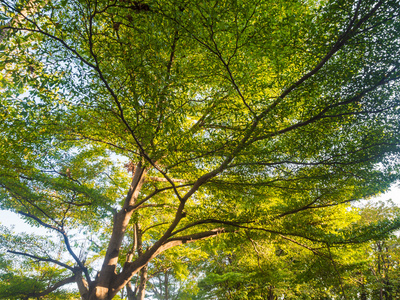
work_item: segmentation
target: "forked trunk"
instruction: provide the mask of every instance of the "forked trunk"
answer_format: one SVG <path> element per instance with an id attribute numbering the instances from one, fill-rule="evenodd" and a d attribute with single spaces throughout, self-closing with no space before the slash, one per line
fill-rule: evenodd
<path id="1" fill-rule="evenodd" d="M 95 282 L 93 282 L 89 294 L 88 300 L 108 300 L 113 298 L 119 291 L 122 287 L 117 290 L 112 288 L 112 285 L 117 276 L 116 270 L 121 244 L 132 215 L 133 211 L 131 207 L 135 204 L 144 180 L 146 172 L 140 163 L 135 167 L 131 185 L 121 210 L 116 213 L 114 219 L 113 230 L 108 247 L 101 270 Z"/>

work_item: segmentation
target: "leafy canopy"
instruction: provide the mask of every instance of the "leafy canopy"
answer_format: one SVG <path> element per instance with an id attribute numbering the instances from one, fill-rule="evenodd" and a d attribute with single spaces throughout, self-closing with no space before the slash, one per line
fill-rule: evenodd
<path id="1" fill-rule="evenodd" d="M 29 249 L 14 250 L 7 244 L 6 249 L 28 259 L 50 262 L 70 271 L 77 282 L 84 299 L 109 299 L 116 295 L 141 268 L 162 252 L 172 247 L 225 233 L 255 232 L 261 241 L 286 235 L 301 243 L 333 244 L 364 241 L 397 228 L 400 219 L 383 220 L 378 224 L 355 227 L 348 221 L 346 203 L 381 193 L 398 179 L 399 134 L 399 2 L 394 0 L 334 1 L 175 1 L 154 0 L 145 1 L 15 1 L 1 0 L 0 70 L 0 190 L 1 208 L 17 212 L 33 225 L 46 227 L 58 233 L 68 255 L 57 259 L 50 253 L 36 253 Z M 79 257 L 71 230 L 78 230 L 89 240 L 85 258 Z M 104 258 L 102 267 L 94 263 Z"/>

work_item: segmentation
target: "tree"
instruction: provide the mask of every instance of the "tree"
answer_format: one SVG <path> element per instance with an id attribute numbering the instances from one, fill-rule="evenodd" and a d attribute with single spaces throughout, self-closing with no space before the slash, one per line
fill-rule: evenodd
<path id="1" fill-rule="evenodd" d="M 399 276 L 398 272 L 399 250 L 399 238 L 394 234 L 372 241 L 364 243 L 327 247 L 317 244 L 300 245 L 287 238 L 261 239 L 252 237 L 250 233 L 245 233 L 239 242 L 237 235 L 233 240 L 226 236 L 222 242 L 214 243 L 210 241 L 208 247 L 202 247 L 209 255 L 203 260 L 202 264 L 203 275 L 198 280 L 199 292 L 193 299 L 346 299 L 362 300 L 371 299 L 397 299 L 399 295 Z M 398 218 L 400 208 L 390 201 L 376 203 L 370 202 L 360 208 L 353 207 L 350 213 L 346 213 L 347 221 L 335 224 L 338 228 L 363 226 L 389 219 Z"/>
<path id="2" fill-rule="evenodd" d="M 181 273 L 178 278 L 177 275 L 171 267 L 162 272 L 155 274 L 151 280 L 149 286 L 147 295 L 150 297 L 147 299 L 170 300 L 188 300 L 193 299 L 193 296 L 197 294 L 198 291 L 195 284 L 196 283 L 194 279 L 191 279 L 184 276 L 183 279 Z"/>
<path id="3" fill-rule="evenodd" d="M 199 280 L 199 293 L 195 299 L 266 299 L 270 300 L 281 299 L 357 299 L 352 297 L 357 295 L 359 288 L 354 293 L 348 289 L 348 282 L 361 267 L 365 265 L 365 250 L 368 244 L 334 245 L 329 246 L 319 243 L 311 243 L 303 244 L 284 235 L 261 239 L 250 232 L 242 235 L 242 241 L 238 241 L 236 236 L 233 240 L 225 239 L 225 243 L 214 244 L 209 251 L 217 250 L 205 260 L 203 269 L 204 277 Z M 356 222 L 359 218 L 355 209 L 345 215 L 348 219 L 344 222 L 338 222 L 331 227 L 344 228 Z"/>
<path id="4" fill-rule="evenodd" d="M 170 248 L 221 235 L 237 235 L 249 231 L 265 239 L 279 234 L 288 237 L 296 243 L 321 243 L 328 245 L 364 241 L 399 227 L 398 218 L 350 231 L 333 227 L 346 213 L 345 203 L 373 196 L 385 190 L 398 179 L 399 109 L 399 2 L 394 0 L 324 1 L 141 1 L 119 0 L 33 1 L 1 0 L 1 86 L 0 109 L 1 121 L 0 168 L 1 207 L 18 213 L 34 226 L 43 226 L 60 235 L 60 248 L 66 254 L 58 256 L 38 241 L 34 249 L 17 237 L 3 245 L 10 256 L 55 266 L 59 273 L 67 272 L 77 284 L 82 299 L 112 299 L 153 259 Z M 67 278 L 65 274 L 53 287 L 59 287 Z M 25 297 L 44 295 L 36 290 Z M 87 245 L 78 241 L 84 235 Z M 85 249 L 82 255 L 76 254 L 79 248 Z"/>
<path id="5" fill-rule="evenodd" d="M 352 278 L 354 289 L 364 295 L 364 299 L 370 298 L 375 299 L 396 299 L 400 297 L 398 264 L 399 252 L 399 239 L 398 234 L 390 234 L 387 238 L 374 240 L 369 243 L 369 247 L 364 251 L 365 263 L 363 267 L 350 273 L 348 277 Z M 395 218 L 399 213 L 399 207 L 394 205 L 390 200 L 385 203 L 381 202 L 375 203 L 367 203 L 361 210 L 362 219 L 364 223 L 372 223 L 381 221 L 385 219 Z"/>

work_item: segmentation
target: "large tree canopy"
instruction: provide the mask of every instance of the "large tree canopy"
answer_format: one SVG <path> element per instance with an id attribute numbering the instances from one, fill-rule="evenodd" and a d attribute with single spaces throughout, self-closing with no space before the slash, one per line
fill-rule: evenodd
<path id="1" fill-rule="evenodd" d="M 282 238 L 310 249 L 324 245 L 361 242 L 399 227 L 399 219 L 381 220 L 378 224 L 361 226 L 347 215 L 349 202 L 367 198 L 386 190 L 399 176 L 399 150 L 400 4 L 397 0 L 273 1 L 122 0 L 16 1 L 1 0 L 0 72 L 0 190 L 1 208 L 17 212 L 33 225 L 46 227 L 60 235 L 61 243 L 12 235 L 11 231 L 3 230 L 1 243 L 8 253 L 49 266 L 54 274 L 46 288 L 38 286 L 26 292 L 20 289 L 21 297 L 46 295 L 69 282 L 77 282 L 82 299 L 111 299 L 126 286 L 132 294 L 131 279 L 141 272 L 138 289 L 143 291 L 148 263 L 164 251 L 179 245 L 217 236 L 247 236 L 264 240 Z M 86 248 L 80 252 L 72 231 L 87 239 Z"/>

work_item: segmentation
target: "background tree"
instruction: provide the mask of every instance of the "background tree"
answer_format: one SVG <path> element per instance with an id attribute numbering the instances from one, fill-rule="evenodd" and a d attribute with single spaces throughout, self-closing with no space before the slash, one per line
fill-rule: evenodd
<path id="1" fill-rule="evenodd" d="M 350 274 L 354 281 L 354 285 L 362 290 L 358 293 L 364 294 L 365 299 L 371 298 L 376 299 L 395 299 L 399 297 L 399 279 L 400 281 L 398 266 L 400 252 L 398 232 L 383 239 L 377 239 L 371 242 L 364 253 L 365 259 L 365 263 L 363 267 L 358 270 L 358 272 Z M 375 223 L 387 219 L 392 219 L 399 214 L 399 207 L 395 205 L 390 200 L 385 203 L 382 202 L 374 203 L 369 202 L 361 211 L 362 219 L 364 223 Z"/>
<path id="2" fill-rule="evenodd" d="M 209 254 L 202 263 L 201 269 L 205 275 L 198 278 L 199 293 L 192 299 L 279 299 L 283 297 L 287 299 L 352 299 L 356 300 L 377 299 L 397 299 L 399 291 L 398 275 L 399 238 L 394 234 L 370 242 L 358 244 L 335 245 L 328 248 L 322 244 L 302 244 L 284 236 L 278 236 L 267 238 L 256 238 L 249 233 L 243 235 L 240 241 L 236 235 L 234 240 L 227 237 L 217 243 L 210 241 L 202 248 Z M 399 215 L 399 209 L 391 201 L 374 203 L 370 202 L 360 208 L 353 207 L 350 213 L 346 213 L 347 221 L 337 222 L 336 226 L 343 229 L 350 225 L 354 229 L 360 226 L 395 218 Z"/>
<path id="3" fill-rule="evenodd" d="M 322 243 L 304 243 L 283 235 L 276 235 L 260 238 L 249 232 L 242 235 L 242 241 L 228 239 L 210 247 L 210 256 L 204 262 L 205 277 L 199 281 L 199 293 L 195 299 L 266 299 L 271 300 L 284 298 L 289 299 L 331 299 L 335 297 L 351 299 L 352 294 L 348 289 L 348 279 L 347 273 L 354 275 L 355 271 L 365 264 L 365 250 L 368 245 L 363 244 L 334 246 L 330 247 Z M 347 220 L 339 222 L 331 226 L 343 229 L 355 223 L 360 218 L 354 208 L 352 212 L 346 214 Z M 353 294 L 355 297 L 359 290 Z"/>
<path id="4" fill-rule="evenodd" d="M 0 111 L 1 121 L 0 168 L 1 207 L 18 213 L 33 225 L 47 228 L 60 236 L 65 255 L 56 256 L 54 252 L 27 247 L 18 238 L 2 243 L 8 254 L 55 266 L 60 275 L 57 289 L 69 278 L 74 278 L 82 299 L 110 299 L 117 296 L 148 263 L 167 249 L 223 234 L 238 236 L 246 231 L 263 239 L 279 233 L 301 244 L 322 243 L 329 246 L 347 242 L 359 242 L 385 234 L 399 226 L 399 219 L 389 220 L 347 231 L 332 226 L 346 214 L 345 203 L 379 194 L 398 179 L 399 129 L 399 2 L 394 0 L 332 1 L 131 1 L 127 0 L 27 1 L 1 0 L 1 84 Z M 128 236 L 137 224 L 146 232 L 141 236 L 143 249 L 128 259 L 127 253 L 139 244 L 139 235 Z M 77 254 L 82 234 L 90 243 L 82 255 Z M 40 289 L 24 296 L 39 296 L 49 290 Z M 46 240 L 39 241 L 40 249 L 45 249 Z M 129 174 L 123 168 L 124 163 L 130 165 Z"/>

